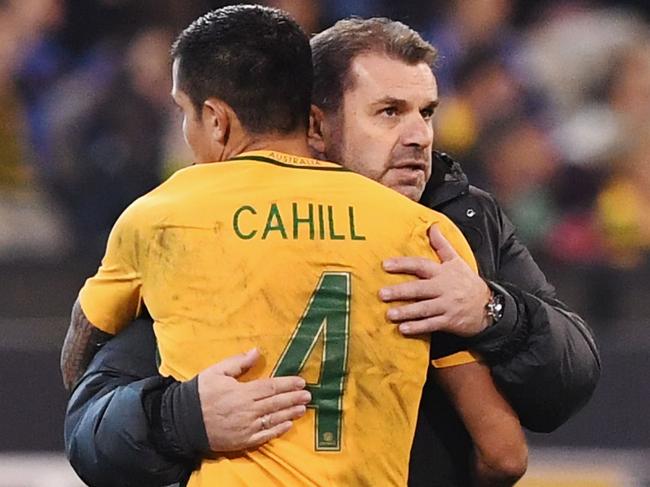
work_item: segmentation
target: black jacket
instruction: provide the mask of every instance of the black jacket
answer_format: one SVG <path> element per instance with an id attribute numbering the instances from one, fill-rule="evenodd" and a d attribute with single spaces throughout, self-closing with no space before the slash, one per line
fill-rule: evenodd
<path id="1" fill-rule="evenodd" d="M 504 316 L 499 322 L 470 340 L 469 346 L 482 354 L 491 366 L 494 379 L 519 415 L 523 425 L 532 431 L 550 432 L 562 424 L 585 404 L 592 394 L 600 374 L 600 360 L 592 332 L 583 320 L 555 298 L 555 292 L 525 247 L 515 236 L 513 226 L 491 195 L 469 184 L 459 165 L 443 154 L 435 154 L 434 176 L 425 190 L 421 203 L 444 213 L 459 226 L 473 249 L 482 275 L 492 287 L 506 296 Z M 181 482 L 207 449 L 207 440 L 202 422 L 196 382 L 180 383 L 158 376 L 155 361 L 155 342 L 150 321 L 140 320 L 112 340 L 98 353 L 70 399 L 65 424 L 66 452 L 77 473 L 91 486 L 157 486 Z M 471 442 L 461 421 L 433 380 L 425 385 L 411 458 L 409 486 L 467 486 L 470 468 Z"/>

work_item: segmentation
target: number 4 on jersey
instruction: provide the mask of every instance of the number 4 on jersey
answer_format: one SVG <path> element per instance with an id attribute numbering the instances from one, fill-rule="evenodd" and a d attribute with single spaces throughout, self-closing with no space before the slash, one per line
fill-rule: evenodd
<path id="1" fill-rule="evenodd" d="M 312 402 L 307 406 L 315 409 L 315 449 L 321 451 L 335 451 L 341 449 L 342 407 L 342 398 L 347 367 L 350 303 L 350 273 L 324 272 L 321 277 L 300 320 L 273 371 L 273 376 L 299 375 L 312 352 L 321 335 L 323 335 L 323 348 L 319 382 L 306 385 L 312 396 Z"/>

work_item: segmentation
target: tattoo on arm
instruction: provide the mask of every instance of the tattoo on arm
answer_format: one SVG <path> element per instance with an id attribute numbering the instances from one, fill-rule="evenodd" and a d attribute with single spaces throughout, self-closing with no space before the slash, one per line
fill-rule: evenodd
<path id="1" fill-rule="evenodd" d="M 83 312 L 77 299 L 73 307 L 70 326 L 66 335 L 62 350 L 60 364 L 64 385 L 69 392 L 83 374 L 91 360 L 99 348 L 113 336 L 102 331 L 92 325 Z"/>

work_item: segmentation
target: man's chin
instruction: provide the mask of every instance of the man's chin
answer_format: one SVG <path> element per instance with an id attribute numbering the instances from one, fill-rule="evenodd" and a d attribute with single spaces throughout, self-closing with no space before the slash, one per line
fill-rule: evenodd
<path id="1" fill-rule="evenodd" d="M 415 201 L 419 201 L 425 186 L 427 177 L 424 171 L 409 169 L 411 168 L 399 168 L 388 172 L 387 177 L 383 178 L 382 183 L 406 197 Z"/>
<path id="2" fill-rule="evenodd" d="M 418 202 L 422 195 L 424 188 L 423 186 L 408 184 L 398 184 L 389 186 L 394 190 L 406 197 L 414 201 Z"/>

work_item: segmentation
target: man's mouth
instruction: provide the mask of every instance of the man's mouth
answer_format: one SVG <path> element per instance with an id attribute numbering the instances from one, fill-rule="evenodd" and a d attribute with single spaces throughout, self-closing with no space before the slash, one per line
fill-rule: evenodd
<path id="1" fill-rule="evenodd" d="M 427 164 L 423 161 L 409 160 L 411 161 L 401 161 L 393 166 L 393 168 L 399 170 L 403 170 L 420 171 L 425 172 L 427 168 Z"/>

